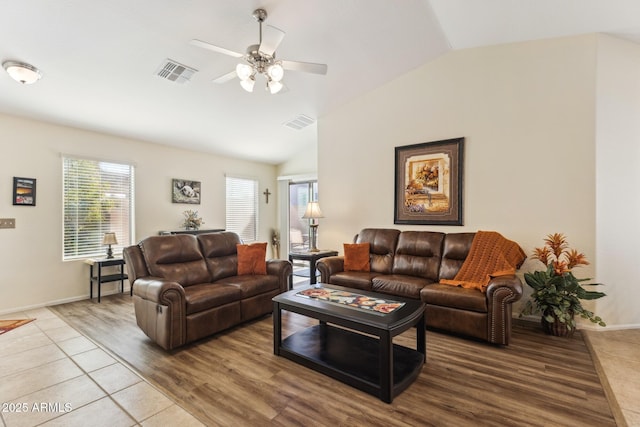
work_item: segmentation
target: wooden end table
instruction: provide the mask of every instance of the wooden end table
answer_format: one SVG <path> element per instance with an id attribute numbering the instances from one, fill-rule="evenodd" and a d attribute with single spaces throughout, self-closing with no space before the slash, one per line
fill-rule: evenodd
<path id="1" fill-rule="evenodd" d="M 90 294 L 90 299 L 93 299 L 93 283 L 96 282 L 97 286 L 98 301 L 100 304 L 101 296 L 101 284 L 107 282 L 120 281 L 120 291 L 124 292 L 124 280 L 128 278 L 127 274 L 124 273 L 124 268 L 125 262 L 123 258 L 119 257 L 113 257 L 115 258 L 93 259 L 86 259 L 85 263 L 90 265 L 90 274 L 89 278 Z M 103 275 L 101 270 L 105 267 L 111 267 L 114 266 L 119 266 L 119 273 Z M 94 277 L 94 267 L 96 267 L 96 274 Z M 131 296 L 132 294 L 132 286 L 131 288 Z"/>
<path id="2" fill-rule="evenodd" d="M 309 263 L 310 284 L 312 285 L 317 283 L 317 279 L 316 264 L 317 260 L 323 258 L 333 256 L 337 256 L 338 252 L 334 250 L 320 250 L 316 252 L 309 251 L 301 252 L 293 252 L 289 253 L 289 260 L 292 264 L 294 260 L 308 261 Z M 289 289 L 292 289 L 293 285 L 293 273 L 290 277 L 289 285 Z"/>

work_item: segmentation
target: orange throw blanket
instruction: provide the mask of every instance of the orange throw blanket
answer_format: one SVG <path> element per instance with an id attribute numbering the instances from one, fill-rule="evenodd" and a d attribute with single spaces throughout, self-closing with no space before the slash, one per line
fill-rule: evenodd
<path id="1" fill-rule="evenodd" d="M 496 232 L 478 231 L 474 237 L 470 251 L 461 268 L 453 280 L 443 279 L 440 283 L 485 291 L 488 284 L 492 277 L 513 274 L 526 258 L 525 254 L 518 244 L 505 238 L 500 234 Z"/>

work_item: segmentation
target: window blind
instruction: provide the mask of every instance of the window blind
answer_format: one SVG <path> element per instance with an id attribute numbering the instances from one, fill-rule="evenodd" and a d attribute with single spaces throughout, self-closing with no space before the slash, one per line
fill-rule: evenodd
<path id="1" fill-rule="evenodd" d="M 252 242 L 257 240 L 258 226 L 258 181 L 250 179 L 241 178 L 226 176 L 226 230 L 234 232 L 238 234 L 243 242 Z"/>
<path id="2" fill-rule="evenodd" d="M 112 246 L 114 253 L 120 253 L 123 247 L 132 244 L 134 187 L 134 169 L 132 165 L 68 157 L 63 157 L 63 260 L 106 256 L 106 246 L 102 244 L 105 232 L 115 232 L 118 244 Z"/>

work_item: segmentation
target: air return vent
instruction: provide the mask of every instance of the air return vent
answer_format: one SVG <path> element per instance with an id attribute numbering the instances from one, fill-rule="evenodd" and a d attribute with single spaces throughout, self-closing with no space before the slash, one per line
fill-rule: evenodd
<path id="1" fill-rule="evenodd" d="M 283 124 L 285 126 L 296 130 L 300 130 L 314 123 L 316 121 L 310 117 L 301 114 L 293 119 Z"/>
<path id="2" fill-rule="evenodd" d="M 194 69 L 179 63 L 170 59 L 166 59 L 160 66 L 156 71 L 156 75 L 164 79 L 177 83 L 182 84 L 188 82 L 191 78 L 191 77 L 198 71 Z"/>

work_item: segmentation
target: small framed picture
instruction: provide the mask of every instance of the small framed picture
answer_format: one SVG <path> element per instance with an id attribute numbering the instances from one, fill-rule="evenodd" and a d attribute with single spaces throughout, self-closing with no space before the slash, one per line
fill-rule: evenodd
<path id="1" fill-rule="evenodd" d="M 180 179 L 172 179 L 172 202 L 175 203 L 200 204 L 201 194 L 201 182 L 197 181 Z"/>
<path id="2" fill-rule="evenodd" d="M 31 178 L 13 177 L 13 205 L 34 206 L 36 205 L 36 179 Z"/>

